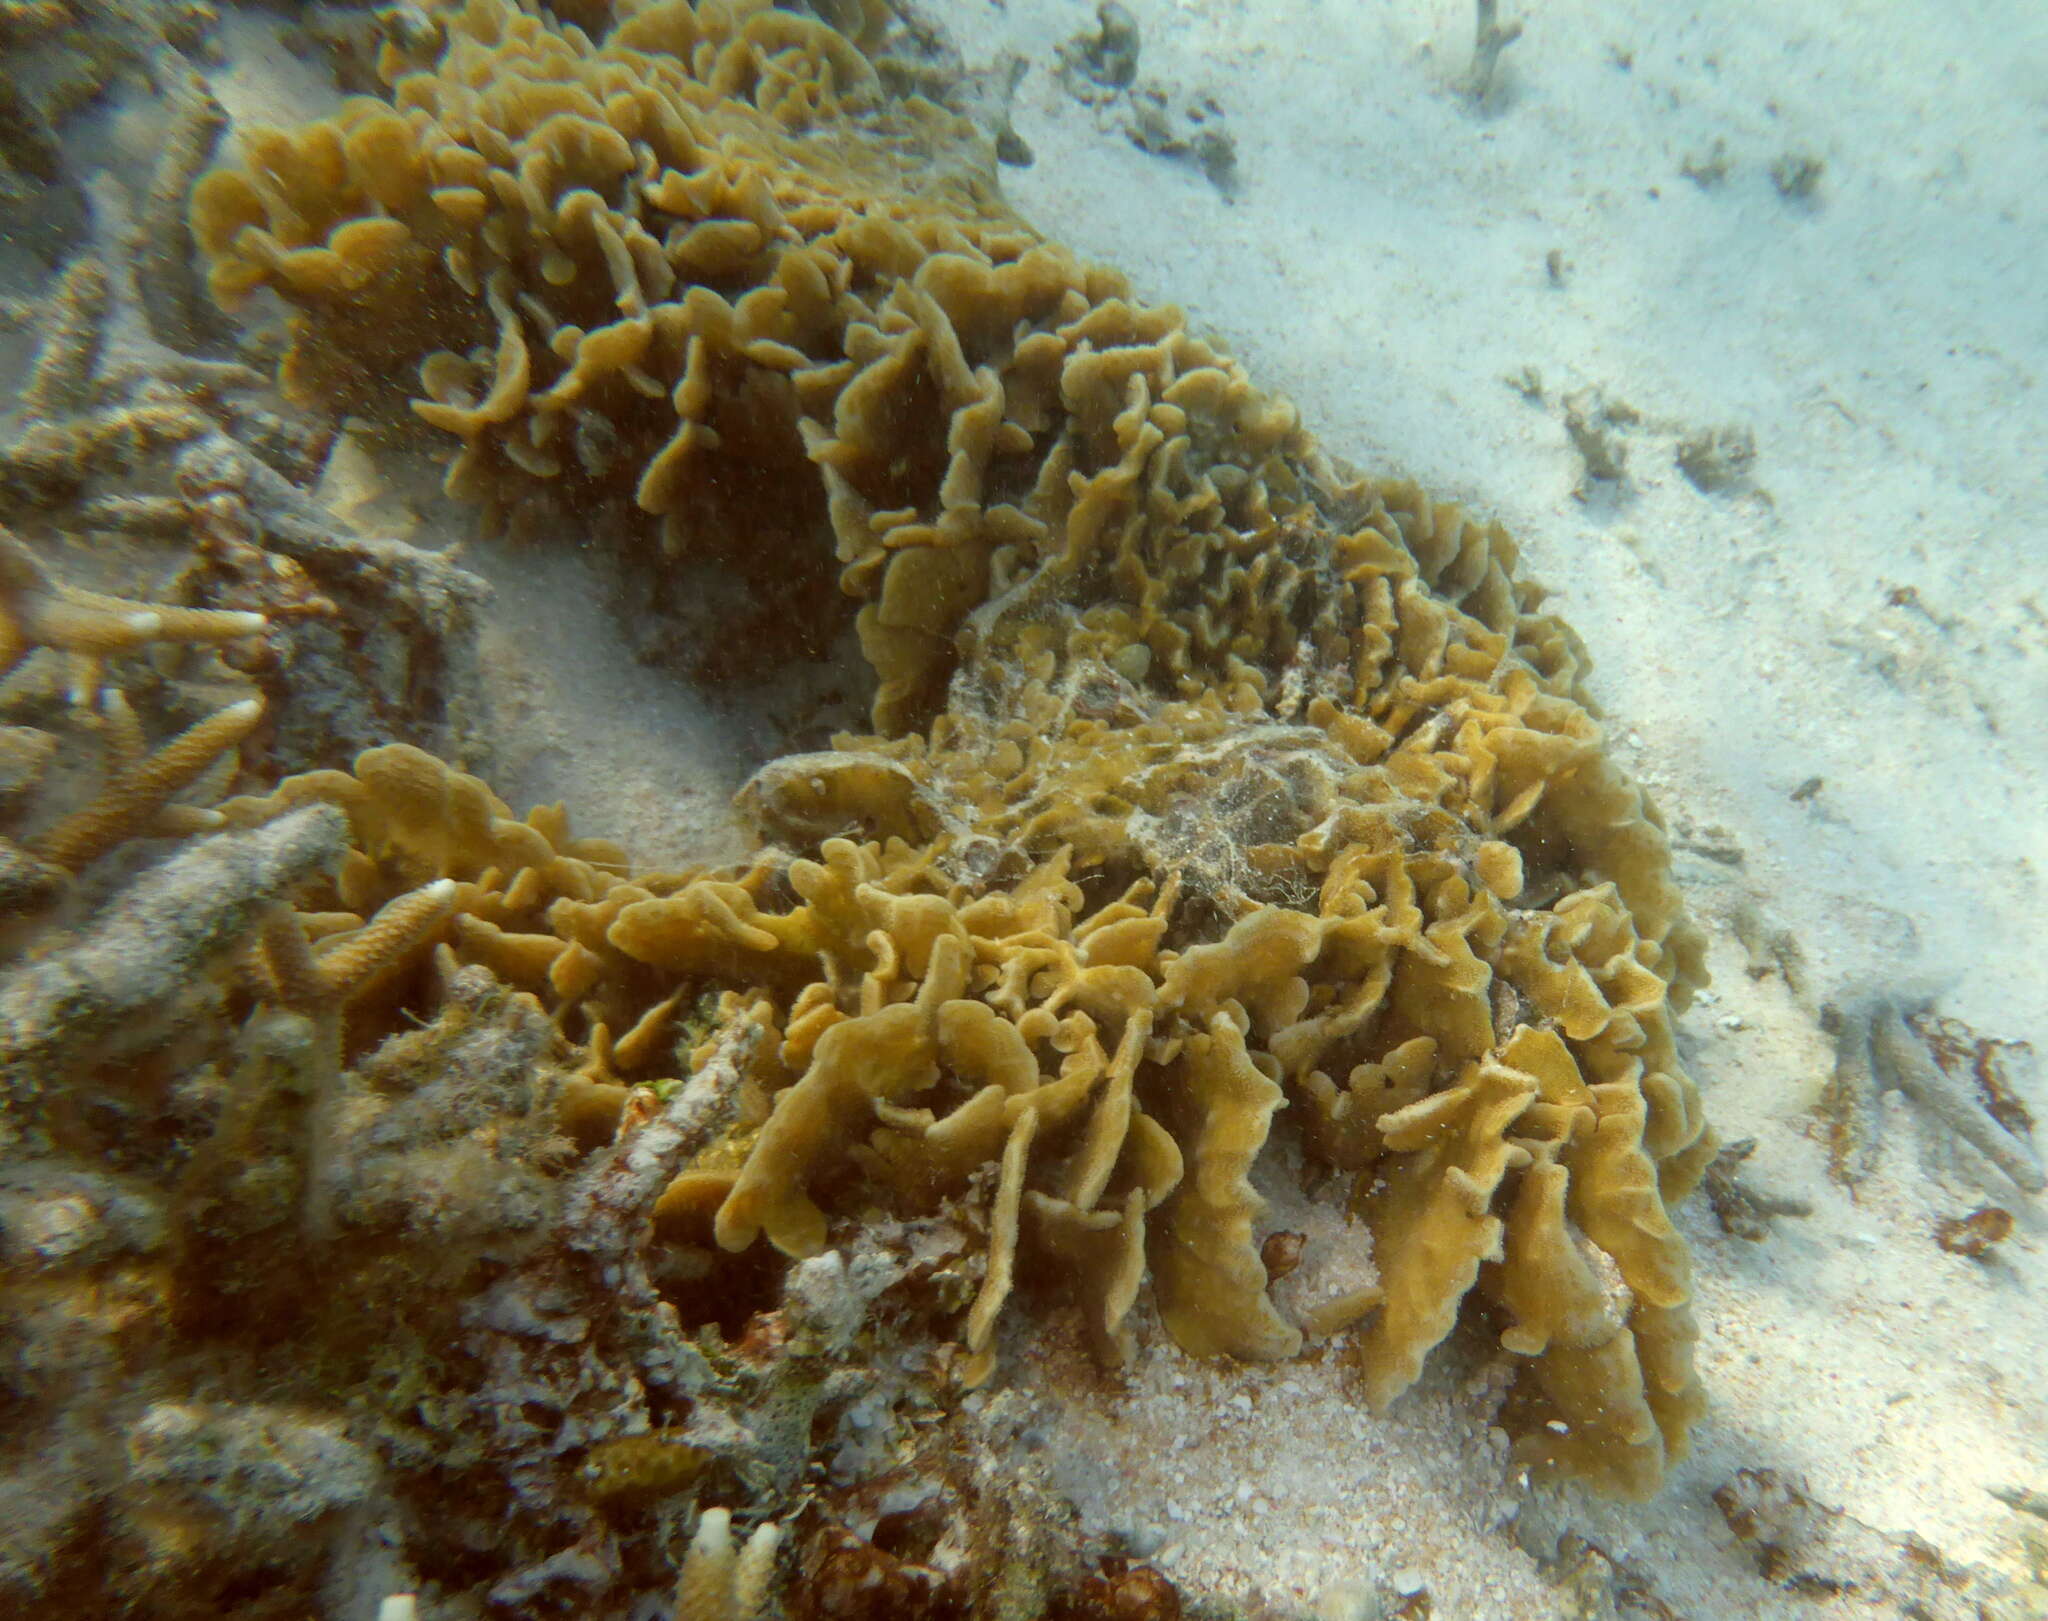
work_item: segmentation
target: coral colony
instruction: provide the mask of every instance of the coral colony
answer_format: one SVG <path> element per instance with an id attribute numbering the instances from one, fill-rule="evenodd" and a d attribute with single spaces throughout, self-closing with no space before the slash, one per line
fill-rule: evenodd
<path id="1" fill-rule="evenodd" d="M 165 434 L 124 440 L 127 461 L 172 451 L 181 495 L 135 511 L 212 536 L 197 609 L 69 587 L 27 529 L 0 549 L 0 627 L 16 677 L 64 655 L 7 754 L 16 947 L 35 961 L 6 986 L 5 1131 L 34 1154 L 5 1186 L 6 1305 L 37 1343 L 46 1455 L 141 1459 L 105 1491 L 111 1579 L 61 1552 L 97 1476 L 52 1475 L 44 1593 L 109 1578 L 140 1614 L 219 1614 L 241 1571 L 267 1572 L 263 1616 L 401 1590 L 609 1617 L 665 1586 L 692 1618 L 750 1615 L 773 1585 L 798 1615 L 1170 1615 L 1157 1573 L 1084 1549 L 1070 1511 L 949 1409 L 1055 1321 L 1082 1329 L 1112 1369 L 1149 1333 L 1206 1357 L 1277 1360 L 1332 1341 L 1376 1407 L 1399 1398 L 1461 1319 L 1494 1334 L 1517 1370 L 1499 1417 L 1531 1469 L 1630 1496 L 1654 1492 L 1699 1414 L 1687 1249 L 1667 1217 L 1716 1155 L 1670 1024 L 1705 975 L 1655 811 L 1603 749 L 1578 640 L 1519 574 L 1511 539 L 1402 481 L 1347 471 L 1219 348 L 1031 231 L 1000 200 L 985 139 L 949 110 L 886 94 L 865 51 L 876 25 L 712 0 L 565 7 L 590 30 L 494 0 L 410 12 L 381 47 L 386 91 L 296 130 L 246 129 L 190 201 L 210 291 L 229 308 L 267 288 L 290 313 L 280 382 L 301 408 L 357 413 L 450 449 L 449 490 L 490 509 L 555 499 L 663 567 L 714 565 L 739 577 L 775 658 L 857 644 L 870 730 L 764 766 L 738 800 L 757 847 L 736 866 L 653 871 L 544 806 L 520 819 L 442 745 L 468 699 L 418 675 L 427 642 L 474 615 L 458 576 L 325 531 L 225 375 L 189 379 Z M 287 647 L 344 646 L 354 622 L 377 628 L 362 709 L 397 715 L 399 689 L 435 695 L 411 739 L 318 758 Z M 111 285 L 98 260 L 75 271 L 47 366 L 83 377 Z M 1331 1215 L 1305 1243 L 1268 1211 L 1281 1177 Z M 131 846 L 166 833 L 186 842 L 138 879 Z M 106 1402 L 108 1382 L 148 1362 L 137 1401 Z M 122 403 L 51 381 L 81 411 Z"/>

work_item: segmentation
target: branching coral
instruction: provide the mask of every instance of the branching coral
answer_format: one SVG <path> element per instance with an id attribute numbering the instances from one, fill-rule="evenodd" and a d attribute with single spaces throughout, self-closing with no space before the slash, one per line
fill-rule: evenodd
<path id="1" fill-rule="evenodd" d="M 137 601 L 73 588 L 57 580 L 26 545 L 0 526 L 0 676 L 12 677 L 39 651 L 55 653 L 70 665 L 68 724 L 95 732 L 103 762 L 92 788 L 71 809 L 52 814 L 10 803 L 7 834 L 0 842 L 7 859 L 7 885 L 17 916 L 36 909 L 92 864 L 137 836 L 191 833 L 220 826 L 219 816 L 179 797 L 225 765 L 231 779 L 234 753 L 262 717 L 262 702 L 250 697 L 219 707 L 153 748 L 122 689 L 103 682 L 105 660 L 155 645 L 211 647 L 241 642 L 265 630 L 265 616 L 253 612 L 194 609 Z M 25 802 L 66 751 L 51 732 L 19 727 L 8 799 Z"/>
<path id="2" fill-rule="evenodd" d="M 0 444 L 0 514 L 18 523 L 44 519 L 106 475 L 134 468 L 164 448 L 188 442 L 219 424 L 236 424 L 252 409 L 245 396 L 261 374 L 236 362 L 197 358 L 174 351 L 150 328 L 127 200 L 112 176 L 100 175 L 86 188 L 92 230 L 90 247 L 70 262 L 39 314 L 45 334 Z M 157 265 L 146 276 L 152 286 L 162 286 L 168 271 Z"/>
<path id="3" fill-rule="evenodd" d="M 754 1621 L 766 1600 L 781 1530 L 773 1521 L 761 1523 L 738 1550 L 732 1546 L 729 1511 L 721 1508 L 705 1511 L 678 1580 L 674 1621 Z"/>
<path id="4" fill-rule="evenodd" d="M 261 633 L 267 623 L 262 613 L 192 609 L 123 599 L 72 588 L 55 579 L 28 548 L 0 526 L 0 675 L 10 671 L 34 649 L 45 646 L 68 656 L 74 664 L 71 684 L 74 703 L 85 703 L 99 690 L 101 662 L 111 654 L 131 651 L 153 642 L 220 643 Z"/>
<path id="5" fill-rule="evenodd" d="M 347 810 L 357 853 L 309 907 L 355 914 L 436 878 L 458 885 L 442 944 L 539 995 L 619 1109 L 623 1071 L 667 1079 L 682 1009 L 712 991 L 759 1032 L 738 1124 L 677 1179 L 669 1220 L 693 1244 L 814 1255 L 868 1211 L 969 1211 L 982 1251 L 962 1330 L 970 1380 L 992 1371 L 1005 1306 L 1020 1291 L 1077 1305 L 1109 1357 L 1127 1350 L 1133 1305 L 1148 1281 L 1169 1332 L 1196 1353 L 1285 1357 L 1309 1335 L 1352 1332 L 1371 1399 L 1393 1400 L 1471 1301 L 1523 1368 L 1507 1413 L 1532 1459 L 1630 1493 L 1653 1489 L 1697 1413 L 1686 1251 L 1667 1215 L 1714 1154 L 1670 1027 L 1703 973 L 1655 811 L 1603 751 L 1579 642 L 1518 575 L 1514 543 L 1402 481 L 1347 474 L 1223 352 L 1027 230 L 999 203 L 969 131 L 923 103 L 888 103 L 860 51 L 823 25 L 751 4 L 624 3 L 601 40 L 495 0 L 444 10 L 440 61 L 302 131 L 243 131 L 245 162 L 201 182 L 192 220 L 223 300 L 268 286 L 294 310 L 285 386 L 354 409 L 412 414 L 459 444 L 450 487 L 495 504 L 541 489 L 654 514 L 675 576 L 718 563 L 804 648 L 831 639 L 835 590 L 856 603 L 878 734 L 762 773 L 742 801 L 773 845 L 735 872 L 631 874 L 616 850 L 570 843 L 558 811 L 517 820 L 476 781 L 388 748 L 233 808 L 240 820 L 321 798 Z M 1280 1174 L 1276 1134 L 1291 1137 L 1368 1234 L 1378 1284 L 1285 1312 L 1268 1289 L 1261 1183 Z"/>

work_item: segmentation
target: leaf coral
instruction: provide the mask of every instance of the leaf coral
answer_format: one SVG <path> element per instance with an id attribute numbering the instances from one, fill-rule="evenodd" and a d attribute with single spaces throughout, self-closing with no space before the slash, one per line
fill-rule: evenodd
<path id="1" fill-rule="evenodd" d="M 572 842 L 556 810 L 517 820 L 480 783 L 398 748 L 228 808 L 240 820 L 321 798 L 348 812 L 357 851 L 312 906 L 361 916 L 439 878 L 457 884 L 439 944 L 537 994 L 586 1056 L 586 1096 L 681 1061 L 678 1009 L 713 991 L 760 1032 L 741 1123 L 678 1181 L 664 1217 L 721 1246 L 813 1255 L 867 1210 L 970 1209 L 985 1252 L 963 1326 L 970 1379 L 991 1371 L 1001 1317 L 1020 1292 L 1077 1305 L 1107 1356 L 1124 1354 L 1148 1283 L 1168 1332 L 1196 1353 L 1286 1357 L 1309 1336 L 1351 1333 L 1371 1401 L 1392 1401 L 1475 1304 L 1522 1369 L 1507 1411 L 1532 1459 L 1626 1493 L 1653 1490 L 1697 1414 L 1687 1253 L 1667 1214 L 1714 1153 L 1670 1025 L 1704 975 L 1655 811 L 1603 750 L 1578 640 L 1519 575 L 1513 541 L 1399 479 L 1353 476 L 1182 318 L 1038 238 L 1001 204 L 973 133 L 922 101 L 889 102 L 861 51 L 820 23 L 753 4 L 624 3 L 601 40 L 495 0 L 448 9 L 440 62 L 297 132 L 245 131 L 246 162 L 200 184 L 192 220 L 222 299 L 270 287 L 295 311 L 286 386 L 360 410 L 402 408 L 458 443 L 453 489 L 498 504 L 547 488 L 578 502 L 628 496 L 655 519 L 672 566 L 725 566 L 812 645 L 830 639 L 837 596 L 856 602 L 877 734 L 762 772 L 741 804 L 771 844 L 740 870 L 636 875 L 610 847 Z M 1350 1215 L 1379 1281 L 1301 1306 L 1276 1300 L 1262 1252 L 1285 1137 Z"/>

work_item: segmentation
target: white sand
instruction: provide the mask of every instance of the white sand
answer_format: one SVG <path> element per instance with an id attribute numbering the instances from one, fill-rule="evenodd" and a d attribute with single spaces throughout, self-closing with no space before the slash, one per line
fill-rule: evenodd
<path id="1" fill-rule="evenodd" d="M 1723 1237 L 1700 1201 L 1690 1211 L 1712 1415 L 1665 1496 L 1646 1508 L 1572 1507 L 1561 1517 L 1652 1575 L 1659 1594 L 1687 1617 L 1828 1612 L 1749 1575 L 1706 1494 L 1743 1466 L 1784 1469 L 1873 1527 L 1921 1534 L 1950 1556 L 2018 1569 L 2017 1520 L 1982 1488 L 2048 1476 L 2048 1270 L 2039 1208 L 1987 1264 L 1939 1251 L 1932 1224 L 2013 1192 L 1982 1165 L 1964 1166 L 1894 1097 L 1881 1169 L 1855 1203 L 1828 1182 L 1809 1112 L 1833 1061 L 1817 1003 L 1858 982 L 1927 990 L 1983 1034 L 2048 1045 L 2039 920 L 2048 913 L 2048 415 L 2040 380 L 2048 358 L 2048 12 L 2030 4 L 1668 7 L 1638 0 L 1502 8 L 1527 22 L 1484 113 L 1450 91 L 1470 56 L 1470 5 L 1128 0 L 1143 35 L 1140 77 L 1217 99 L 1239 147 L 1239 193 L 1227 202 L 1195 168 L 1143 154 L 1060 88 L 1049 68 L 1056 43 L 1095 22 L 1079 0 L 955 1 L 937 9 L 974 61 L 1013 48 L 1031 59 L 1015 121 L 1038 161 L 1004 181 L 1024 213 L 1225 338 L 1264 384 L 1292 396 L 1331 451 L 1504 518 L 1600 662 L 1594 684 L 1630 765 L 1653 786 L 1679 834 L 1681 880 L 1714 935 L 1715 990 L 1685 1021 L 1688 1055 L 1723 1136 L 1758 1138 L 1748 1180 L 1817 1207 L 1760 1246 Z M 1353 1428 L 1336 1375 L 1310 1368 L 1235 1376 L 1260 1405 L 1211 1452 L 1174 1454 L 1184 1488 L 1144 1455 L 1214 1424 L 1214 1393 L 1184 1358 L 1157 1350 L 1138 1375 L 1142 1399 L 1058 1396 L 1047 1443 L 1104 1523 L 1164 1525 L 1169 1570 L 1288 1597 L 1371 1572 L 1420 1574 L 1459 1621 L 1568 1612 L 1518 1585 L 1507 1535 L 1489 1528 L 1505 1472 L 1448 1380 Z M 1624 490 L 1573 494 L 1582 474 L 1556 400 L 1585 386 L 1635 407 Z M 1677 438 L 1722 423 L 1748 426 L 1759 450 L 1749 487 L 1704 495 L 1674 465 Z M 1750 978 L 1729 923 L 1744 903 L 1800 942 L 1812 988 Z M 1788 152 L 1826 163 L 1809 204 L 1782 198 L 1768 170 Z M 1680 174 L 1720 143 L 1728 175 L 1708 190 Z M 1548 400 L 1532 404 L 1502 379 L 1533 366 Z M 1242 1488 L 1275 1510 L 1231 1511 Z"/>

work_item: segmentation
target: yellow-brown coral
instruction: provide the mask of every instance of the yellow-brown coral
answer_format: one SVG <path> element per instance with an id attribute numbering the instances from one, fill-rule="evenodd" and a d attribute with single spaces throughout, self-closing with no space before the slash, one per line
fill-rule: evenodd
<path id="1" fill-rule="evenodd" d="M 158 643 L 220 644 L 255 635 L 266 627 L 264 615 L 148 603 L 77 589 L 56 579 L 26 545 L 0 525 L 0 676 L 12 676 L 32 655 L 47 649 L 69 662 L 72 720 L 98 731 L 106 763 L 86 803 L 2 844 L 13 861 L 29 858 L 49 874 L 76 874 L 133 836 L 183 834 L 219 825 L 219 816 L 177 797 L 226 762 L 231 779 L 232 750 L 250 733 L 264 711 L 258 698 L 229 703 L 152 749 L 120 688 L 101 684 L 105 659 Z M 9 796 L 30 786 L 57 752 L 56 738 L 24 728 L 12 751 L 18 760 Z"/>
<path id="2" fill-rule="evenodd" d="M 0 674 L 5 674 L 37 647 L 48 647 L 67 655 L 75 664 L 72 686 L 74 702 L 84 703 L 97 691 L 100 664 L 108 655 L 134 650 L 152 642 L 223 643 L 262 632 L 267 622 L 261 613 L 199 609 L 140 602 L 77 589 L 55 579 L 22 541 L 0 526 Z"/>
<path id="3" fill-rule="evenodd" d="M 765 1604 L 781 1533 L 776 1522 L 762 1522 L 740 1548 L 733 1548 L 729 1511 L 722 1508 L 705 1509 L 677 1579 L 675 1621 L 753 1621 Z"/>
<path id="4" fill-rule="evenodd" d="M 680 1034 L 675 1009 L 711 990 L 765 1031 L 741 1128 L 688 1173 L 671 1213 L 726 1245 L 814 1254 L 863 1209 L 972 1209 L 985 1257 L 963 1328 L 970 1378 L 988 1373 L 1011 1295 L 1035 1286 L 1077 1305 L 1107 1355 L 1123 1353 L 1147 1281 L 1169 1332 L 1195 1353 L 1285 1357 L 1311 1336 L 1349 1330 L 1374 1403 L 1407 1389 L 1470 1297 L 1484 1298 L 1523 1371 L 1508 1409 L 1533 1458 L 1626 1492 L 1653 1488 L 1697 1413 L 1686 1250 L 1667 1217 L 1714 1149 L 1672 1045 L 1671 1016 L 1704 976 L 1654 811 L 1603 751 L 1577 640 L 1517 575 L 1513 542 L 1400 480 L 1350 477 L 1226 355 L 1031 233 L 1003 208 L 968 134 L 925 104 L 889 104 L 859 50 L 821 24 L 749 4 L 624 3 L 602 43 L 495 0 L 469 0 L 438 65 L 301 132 L 245 134 L 248 164 L 202 183 L 192 217 L 223 298 L 268 285 L 297 311 L 287 384 L 373 410 L 414 367 L 417 416 L 460 441 L 454 487 L 493 500 L 542 482 L 579 498 L 631 493 L 682 563 L 721 559 L 827 639 L 830 604 L 770 584 L 824 580 L 857 602 L 878 734 L 763 771 L 741 802 L 771 845 L 738 871 L 633 875 L 609 848 L 571 845 L 558 812 L 516 820 L 478 784 L 407 750 L 285 785 L 276 803 L 328 797 L 349 810 L 360 853 L 327 897 L 352 915 L 436 877 L 458 881 L 449 948 L 542 995 L 602 1086 L 624 1061 L 659 1077 Z M 1275 1134 L 1291 1136 L 1369 1232 L 1378 1285 L 1290 1316 L 1268 1291 L 1262 1181 L 1280 1174 Z"/>

